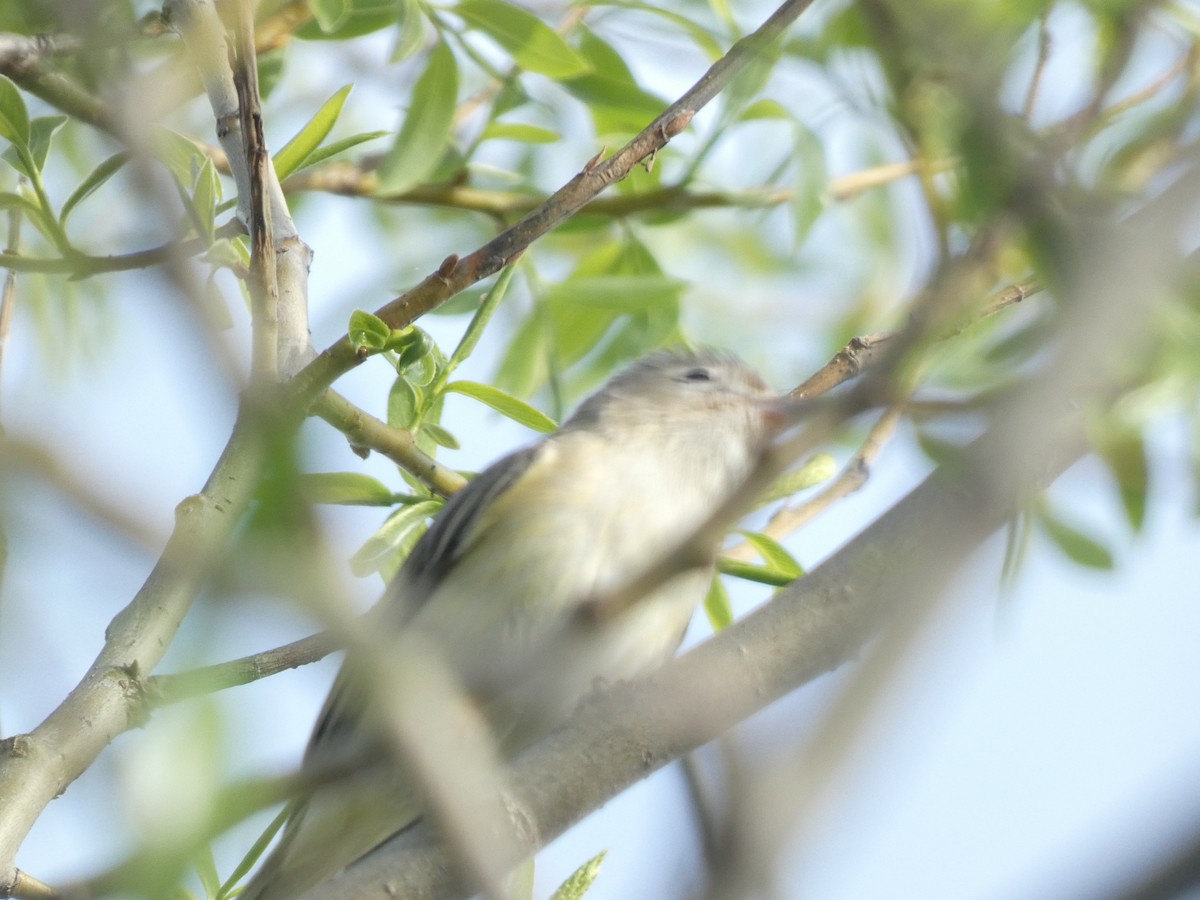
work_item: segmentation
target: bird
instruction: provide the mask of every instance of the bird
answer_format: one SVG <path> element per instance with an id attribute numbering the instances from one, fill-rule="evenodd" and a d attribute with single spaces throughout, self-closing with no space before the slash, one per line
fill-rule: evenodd
<path id="1" fill-rule="evenodd" d="M 372 635 L 414 633 L 435 649 L 489 724 L 502 757 L 510 758 L 558 726 L 601 685 L 637 679 L 657 669 L 676 652 L 713 576 L 714 545 L 704 563 L 690 556 L 684 567 L 648 594 L 602 618 L 580 615 L 585 606 L 615 591 L 686 541 L 741 490 L 780 430 L 780 400 L 758 373 L 727 352 L 676 348 L 652 352 L 628 366 L 582 403 L 558 431 L 488 467 L 448 500 L 372 610 Z M 421 819 L 423 807 L 408 777 L 379 763 L 322 784 L 295 801 L 279 842 L 241 894 L 242 900 L 292 900 Z M 369 758 L 381 741 L 363 715 L 365 689 L 355 681 L 347 658 L 309 740 L 302 769 L 319 770 L 337 760 Z"/>

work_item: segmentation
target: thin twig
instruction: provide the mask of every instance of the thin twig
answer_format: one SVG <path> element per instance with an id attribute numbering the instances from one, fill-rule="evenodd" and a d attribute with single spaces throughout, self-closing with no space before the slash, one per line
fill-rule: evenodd
<path id="1" fill-rule="evenodd" d="M 673 138 L 689 126 L 694 115 L 714 97 L 792 23 L 811 4 L 813 0 L 786 0 L 756 31 L 740 40 L 673 104 L 615 154 L 601 161 L 599 155 L 561 188 L 521 220 L 465 257 L 451 256 L 422 282 L 377 310 L 376 314 L 392 328 L 404 327 L 468 287 L 493 274 L 517 258 L 534 241 L 572 216 L 608 186 L 623 179 L 642 161 L 657 153 Z M 342 337 L 297 375 L 292 387 L 300 397 L 314 398 L 337 378 L 361 361 L 347 335 Z"/>
<path id="2" fill-rule="evenodd" d="M 797 506 L 785 506 L 776 511 L 760 532 L 780 541 L 839 501 L 861 489 L 867 483 L 872 465 L 894 433 L 896 427 L 906 408 L 905 404 L 897 403 L 887 408 L 872 427 L 866 438 L 838 476 L 815 495 Z M 744 561 L 753 558 L 756 552 L 752 544 L 746 541 L 729 548 L 722 555 Z"/>
<path id="3" fill-rule="evenodd" d="M 154 707 L 163 706 L 259 680 L 281 672 L 318 661 L 342 647 L 342 642 L 329 632 L 320 632 L 288 644 L 233 660 L 178 673 L 152 676 L 144 681 L 147 700 Z"/>
<path id="4" fill-rule="evenodd" d="M 793 508 L 784 507 L 777 511 L 762 532 L 777 540 L 784 538 L 840 500 L 858 491 L 869 479 L 870 467 L 894 432 L 896 426 L 907 405 L 906 401 L 892 404 L 874 425 L 863 443 L 836 479 L 809 500 Z M 855 337 L 824 366 L 788 394 L 796 399 L 820 396 L 868 370 L 880 360 L 884 345 L 894 337 L 890 333 Z M 984 302 L 979 314 L 942 336 L 943 341 L 960 333 L 976 323 L 1028 298 L 1043 289 L 1039 281 L 1032 279 L 1015 284 L 996 292 Z M 723 557 L 742 562 L 755 558 L 756 552 L 750 542 L 742 542 L 723 551 Z"/>
<path id="5" fill-rule="evenodd" d="M 366 448 L 377 451 L 396 463 L 441 496 L 448 497 L 465 485 L 467 481 L 455 471 L 439 463 L 419 449 L 411 432 L 392 427 L 361 409 L 336 392 L 329 389 L 313 407 L 314 413 L 345 434 L 353 449 Z"/>

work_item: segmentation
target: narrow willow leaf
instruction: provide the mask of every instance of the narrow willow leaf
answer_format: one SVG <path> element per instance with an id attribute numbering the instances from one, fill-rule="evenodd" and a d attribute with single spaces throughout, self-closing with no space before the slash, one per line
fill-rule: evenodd
<path id="1" fill-rule="evenodd" d="M 634 313 L 641 312 L 660 303 L 677 301 L 687 285 L 686 281 L 655 273 L 640 275 L 610 274 L 570 278 L 552 287 L 546 294 L 547 302 L 565 301 L 573 304 L 624 313 Z"/>
<path id="2" fill-rule="evenodd" d="M 553 342 L 546 318 L 535 310 L 531 315 L 527 316 L 518 328 L 504 355 L 495 377 L 496 384 L 513 393 L 528 396 L 543 386 L 549 376 L 549 364 L 550 354 L 553 350 Z"/>
<path id="3" fill-rule="evenodd" d="M 571 94 L 586 103 L 592 115 L 598 135 L 635 133 L 660 114 L 667 104 L 664 100 L 642 89 L 636 82 L 620 54 L 603 40 L 585 29 L 581 32 L 580 51 L 589 64 L 590 71 L 563 83 Z"/>
<path id="4" fill-rule="evenodd" d="M 685 31 L 693 41 L 711 61 L 715 61 L 725 54 L 727 47 L 724 37 L 718 38 L 710 31 L 685 14 L 666 9 L 655 3 L 630 2 L 630 0 L 620 0 L 611 4 L 625 8 L 634 9 L 660 17 Z"/>
<path id="5" fill-rule="evenodd" d="M 6 76 L 0 75 L 0 136 L 18 147 L 27 147 L 30 141 L 30 123 L 27 109 L 18 87 Z"/>
<path id="6" fill-rule="evenodd" d="M 197 176 L 195 189 L 192 196 L 199 233 L 209 242 L 213 241 L 215 226 L 215 208 L 219 200 L 220 184 L 219 177 L 211 159 L 205 159 L 203 166 Z"/>
<path id="7" fill-rule="evenodd" d="M 507 123 L 493 122 L 486 127 L 482 136 L 482 140 L 509 140 L 524 143 L 544 144 L 557 142 L 561 139 L 561 135 L 553 131 L 535 126 L 522 123 Z"/>
<path id="8" fill-rule="evenodd" d="M 103 185 L 129 161 L 131 154 L 126 151 L 121 151 L 103 161 L 93 169 L 75 189 L 64 203 L 60 215 L 60 220 L 64 226 L 73 209 Z"/>
<path id="9" fill-rule="evenodd" d="M 481 300 L 477 309 L 462 338 L 451 355 L 444 371 L 446 377 L 459 365 L 468 358 L 478 343 L 487 325 L 506 294 L 515 271 L 514 266 L 508 266 L 501 273 L 492 289 Z"/>
<path id="10" fill-rule="evenodd" d="M 396 0 L 341 0 L 342 13 L 339 9 L 339 0 L 325 0 L 326 6 L 322 13 L 324 19 L 330 24 L 324 28 L 317 18 L 303 24 L 296 29 L 295 35 L 304 40 L 344 40 L 381 30 L 394 24 L 396 15 Z"/>
<path id="11" fill-rule="evenodd" d="M 423 501 L 403 507 L 391 514 L 378 531 L 368 539 L 350 560 L 351 569 L 356 575 L 364 576 L 381 569 L 401 546 L 413 530 L 423 526 L 425 519 L 434 514 L 443 504 L 439 501 Z"/>
<path id="12" fill-rule="evenodd" d="M 26 197 L 16 193 L 8 192 L 0 192 L 0 210 L 6 210 L 17 209 L 30 216 L 40 216 L 42 211 L 40 207 Z"/>
<path id="13" fill-rule="evenodd" d="M 221 884 L 211 846 L 205 843 L 194 854 L 192 860 L 193 866 L 204 889 L 206 898 L 215 898 L 220 890 Z"/>
<path id="14" fill-rule="evenodd" d="M 346 0 L 310 0 L 308 5 L 317 23 L 324 32 L 331 33 L 345 20 L 349 13 L 349 6 Z"/>
<path id="15" fill-rule="evenodd" d="M 456 450 L 461 446 L 458 440 L 446 429 L 440 425 L 428 422 L 422 425 L 421 430 L 422 434 L 426 435 L 435 443 L 439 446 L 447 449 Z"/>
<path id="16" fill-rule="evenodd" d="M 544 433 L 552 432 L 557 428 L 557 424 L 543 413 L 521 400 L 497 388 L 484 384 L 468 381 L 457 381 L 446 385 L 445 391 L 467 395 L 481 402 L 507 417 L 534 430 Z"/>
<path id="17" fill-rule="evenodd" d="M 804 241 L 825 208 L 828 180 L 828 171 L 824 146 L 814 132 L 797 122 L 793 126 L 793 157 L 796 170 L 796 182 L 792 194 L 791 206 L 795 228 L 794 243 L 797 247 Z"/>
<path id="18" fill-rule="evenodd" d="M 3 158 L 20 172 L 31 179 L 37 178 L 45 163 L 53 135 L 67 122 L 67 117 L 61 115 L 34 118 L 29 124 L 29 140 L 25 146 L 15 144 L 4 151 Z"/>
<path id="19" fill-rule="evenodd" d="M 196 174 L 206 158 L 190 139 L 179 133 L 164 127 L 154 129 L 153 143 L 157 156 L 173 175 L 178 184 L 189 186 L 193 185 Z"/>
<path id="20" fill-rule="evenodd" d="M 452 10 L 471 25 L 487 34 L 512 56 L 521 68 L 554 78 L 568 78 L 586 73 L 590 68 L 586 60 L 568 45 L 559 34 L 536 17 L 515 5 L 497 0 L 462 0 Z"/>
<path id="21" fill-rule="evenodd" d="M 316 150 L 328 135 L 338 119 L 353 85 L 346 85 L 333 94 L 321 107 L 313 117 L 275 156 L 273 161 L 277 176 L 282 180 L 302 167 L 311 154 Z"/>
<path id="22" fill-rule="evenodd" d="M 227 897 L 233 889 L 255 866 L 294 811 L 290 804 L 285 806 L 269 824 L 260 837 L 256 839 L 250 849 L 235 868 L 228 879 L 221 887 L 220 896 Z"/>
<path id="23" fill-rule="evenodd" d="M 1126 518 L 1135 533 L 1142 531 L 1145 519 L 1150 473 L 1144 440 L 1140 432 L 1129 430 L 1109 439 L 1100 442 L 1100 455 L 1115 480 Z"/>
<path id="24" fill-rule="evenodd" d="M 357 472 L 335 472 L 331 473 L 306 473 L 298 476 L 298 485 L 301 491 L 310 502 L 322 504 L 345 505 L 386 506 L 395 502 L 394 493 L 385 485 L 373 477 Z"/>
<path id="25" fill-rule="evenodd" d="M 799 492 L 825 482 L 832 478 L 837 472 L 837 463 L 832 455 L 825 453 L 817 453 L 798 468 L 785 474 L 776 480 L 758 500 L 755 506 L 762 506 L 791 496 Z"/>
<path id="26" fill-rule="evenodd" d="M 1068 524 L 1047 508 L 1042 508 L 1038 514 L 1038 521 L 1044 532 L 1059 549 L 1072 561 L 1085 567 L 1105 571 L 1111 570 L 1115 564 L 1112 552 L 1099 541 Z"/>
<path id="27" fill-rule="evenodd" d="M 423 45 L 427 30 L 427 23 L 419 0 L 398 0 L 396 22 L 398 38 L 391 55 L 391 63 L 399 62 L 411 56 Z"/>
<path id="28" fill-rule="evenodd" d="M 740 534 L 750 543 L 769 566 L 782 575 L 793 579 L 801 577 L 804 573 L 803 568 L 781 544 L 769 536 L 757 532 L 741 531 Z"/>
<path id="29" fill-rule="evenodd" d="M 733 622 L 733 613 L 728 592 L 720 576 L 714 575 L 704 602 L 704 609 L 709 622 L 714 632 L 719 632 Z"/>
<path id="30" fill-rule="evenodd" d="M 450 140 L 458 92 L 459 74 L 454 54 L 445 43 L 439 43 L 432 51 L 425 69 L 415 85 L 409 110 L 393 146 L 381 164 L 378 193 L 382 195 L 397 194 L 423 182 L 437 167 Z"/>
<path id="31" fill-rule="evenodd" d="M 598 876 L 607 851 L 603 851 L 580 866 L 551 896 L 551 900 L 580 900 L 588 891 Z"/>
<path id="32" fill-rule="evenodd" d="M 416 425 L 422 411 L 424 395 L 420 389 L 404 377 L 398 377 L 393 383 L 388 399 L 388 424 L 394 428 L 410 430 Z"/>
<path id="33" fill-rule="evenodd" d="M 321 163 L 365 142 L 388 136 L 391 132 L 385 131 L 375 131 L 362 133 L 332 142 L 313 151 L 296 171 L 301 171 Z"/>
<path id="34" fill-rule="evenodd" d="M 783 574 L 773 567 L 744 562 L 724 556 L 719 556 L 717 562 L 717 571 L 722 574 L 752 582 L 777 587 L 784 587 L 796 580 L 793 576 Z"/>

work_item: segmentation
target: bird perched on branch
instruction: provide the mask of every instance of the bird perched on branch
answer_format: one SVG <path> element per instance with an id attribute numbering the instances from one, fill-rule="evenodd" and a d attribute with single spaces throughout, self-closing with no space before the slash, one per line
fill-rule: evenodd
<path id="1" fill-rule="evenodd" d="M 417 636 L 433 649 L 486 718 L 502 755 L 511 756 L 564 721 L 597 684 L 637 678 L 657 668 L 675 652 L 712 576 L 716 543 L 680 562 L 680 569 L 647 594 L 603 615 L 580 614 L 680 547 L 742 491 L 786 419 L 784 406 L 759 375 L 729 355 L 715 352 L 658 351 L 629 366 L 583 403 L 558 432 L 495 463 L 447 502 L 371 614 L 371 633 L 386 649 L 390 634 Z M 350 674 L 351 654 L 322 712 L 306 753 L 305 766 L 319 770 L 337 759 L 373 760 L 297 799 L 279 844 L 241 895 L 246 900 L 292 900 L 418 820 L 424 808 L 410 777 L 388 761 L 366 709 L 370 682 Z"/>

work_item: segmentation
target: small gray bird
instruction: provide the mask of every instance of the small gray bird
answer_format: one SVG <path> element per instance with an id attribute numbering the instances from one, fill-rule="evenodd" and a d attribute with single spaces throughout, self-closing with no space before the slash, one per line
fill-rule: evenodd
<path id="1" fill-rule="evenodd" d="M 503 755 L 512 756 L 564 721 L 597 684 L 633 679 L 656 669 L 676 651 L 712 576 L 711 564 L 681 572 L 627 608 L 599 619 L 578 615 L 582 605 L 616 591 L 678 546 L 727 503 L 758 463 L 781 423 L 779 399 L 756 373 L 731 356 L 715 352 L 658 351 L 631 365 L 585 402 L 556 433 L 493 464 L 446 504 L 373 611 L 375 631 L 412 629 L 440 653 L 464 689 L 484 710 Z M 290 900 L 361 857 L 421 817 L 420 802 L 399 772 L 383 778 L 377 765 L 320 787 L 296 803 L 279 844 L 243 892 L 243 900 Z M 320 769 L 335 760 L 369 755 L 374 740 L 362 718 L 363 700 L 344 666 L 310 740 L 304 764 Z"/>

